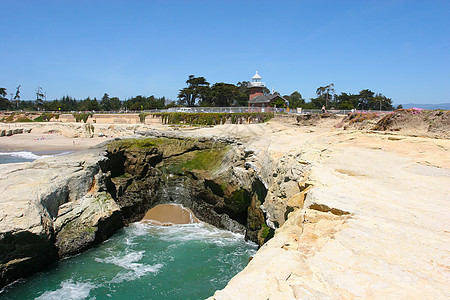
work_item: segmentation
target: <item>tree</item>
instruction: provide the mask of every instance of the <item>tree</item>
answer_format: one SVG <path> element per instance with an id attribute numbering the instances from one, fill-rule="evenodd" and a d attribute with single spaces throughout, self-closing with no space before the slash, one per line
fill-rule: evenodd
<path id="1" fill-rule="evenodd" d="M 340 95 L 336 95 L 335 100 L 336 98 L 336 108 L 341 109 L 349 110 L 355 108 L 357 108 L 358 104 L 358 96 L 356 95 L 346 93 L 342 92 Z"/>
<path id="2" fill-rule="evenodd" d="M 155 98 L 153 95 L 148 97 L 140 95 L 137 96 L 129 99 L 124 102 L 123 105 L 128 108 L 126 109 L 133 110 L 141 110 L 156 109 L 163 108 L 164 106 L 165 99 L 164 97 L 160 98 Z M 120 101 L 119 101 L 117 97 L 114 105 L 117 106 L 115 107 L 119 106 Z"/>
<path id="3" fill-rule="evenodd" d="M 88 97 L 80 103 L 79 107 L 81 111 L 100 111 L 101 109 L 100 105 L 96 98 L 94 96 L 94 99 L 90 99 L 90 97 Z"/>
<path id="4" fill-rule="evenodd" d="M 379 93 L 378 93 L 371 99 L 370 104 L 370 108 L 374 110 L 392 110 L 393 108 L 392 103 L 392 99 L 386 97 Z"/>
<path id="5" fill-rule="evenodd" d="M 325 103 L 321 105 L 329 106 L 328 105 L 333 96 L 335 92 L 334 85 L 332 82 L 331 84 L 330 84 L 326 86 L 317 88 L 316 92 L 316 96 L 317 94 L 318 98 L 322 98 L 324 101 L 318 100 L 320 99 L 315 99 L 317 103 L 319 102 L 323 102 Z"/>
<path id="6" fill-rule="evenodd" d="M 44 101 L 43 102 L 44 95 L 42 89 L 43 88 L 39 86 L 36 91 L 36 100 L 35 105 L 36 103 L 37 110 L 39 110 L 43 107 Z"/>
<path id="7" fill-rule="evenodd" d="M 233 105 L 238 106 L 247 106 L 250 94 L 250 90 L 248 87 L 248 81 L 242 81 L 244 82 L 239 82 L 236 84 L 238 91 L 238 95 L 237 95 L 233 104 Z"/>
<path id="8" fill-rule="evenodd" d="M 0 110 L 5 110 L 9 108 L 10 106 L 10 101 L 5 97 L 7 96 L 7 92 L 6 88 L 0 88 Z"/>
<path id="9" fill-rule="evenodd" d="M 281 97 L 277 97 L 276 99 L 271 101 L 270 105 L 271 107 L 284 108 L 286 107 L 286 103 Z"/>
<path id="10" fill-rule="evenodd" d="M 236 98 L 239 93 L 239 88 L 234 85 L 221 82 L 222 83 L 216 83 L 212 86 L 211 91 L 211 96 L 212 102 L 214 106 L 223 107 L 227 107 L 232 106 Z"/>
<path id="11" fill-rule="evenodd" d="M 121 106 L 122 108 L 122 103 L 118 97 L 114 97 L 110 98 L 110 104 L 111 110 L 116 111 L 120 110 Z"/>
<path id="12" fill-rule="evenodd" d="M 360 91 L 358 97 L 358 108 L 362 110 L 368 110 L 373 108 L 371 105 L 371 99 L 373 98 L 374 94 L 375 93 L 368 89 L 364 89 Z"/>
<path id="13" fill-rule="evenodd" d="M 303 96 L 297 91 L 294 91 L 291 95 L 287 97 L 286 99 L 289 100 L 289 106 L 292 108 L 303 107 L 301 106 L 305 104 L 305 100 L 301 97 Z"/>
<path id="14" fill-rule="evenodd" d="M 19 85 L 16 89 L 16 95 L 15 93 L 14 99 L 16 102 L 16 108 L 18 108 L 18 105 L 20 101 L 20 89 L 21 85 Z"/>
<path id="15" fill-rule="evenodd" d="M 106 93 L 105 92 L 100 103 L 102 110 L 109 111 L 111 110 L 111 100 L 108 94 Z"/>
<path id="16" fill-rule="evenodd" d="M 188 87 L 184 88 L 180 90 L 178 95 L 179 103 L 188 106 L 193 106 L 200 102 L 204 102 L 208 101 L 208 96 L 210 89 L 209 84 L 204 77 L 195 77 L 194 75 L 190 75 L 187 81 Z"/>

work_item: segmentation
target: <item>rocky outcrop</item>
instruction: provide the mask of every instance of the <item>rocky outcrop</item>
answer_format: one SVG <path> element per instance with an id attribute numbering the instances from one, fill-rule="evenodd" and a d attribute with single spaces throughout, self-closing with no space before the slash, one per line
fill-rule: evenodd
<path id="1" fill-rule="evenodd" d="M 241 146 L 231 146 L 229 142 L 214 139 L 166 138 L 149 138 L 142 140 L 138 143 L 126 141 L 120 141 L 110 147 L 110 161 L 121 161 L 119 165 L 124 167 L 111 170 L 116 196 L 126 223 L 135 221 L 141 218 L 148 209 L 160 203 L 179 203 L 192 210 L 199 219 L 220 228 L 227 229 L 235 232 L 248 233 L 247 238 L 258 242 L 257 235 L 250 232 L 261 230 L 264 219 L 259 206 L 255 206 L 255 201 L 257 194 L 254 189 L 255 171 L 246 165 L 250 154 Z M 136 204 L 136 199 L 146 199 Z"/>
<path id="2" fill-rule="evenodd" d="M 104 177 L 100 167 L 100 162 L 106 159 L 104 149 L 98 148 L 62 157 L 54 157 L 26 164 L 1 166 L 0 189 L 1 198 L 0 203 L 0 284 L 2 286 L 18 278 L 32 273 L 44 267 L 59 257 L 78 252 L 86 248 L 89 243 L 83 242 L 84 246 L 80 247 L 70 241 L 68 247 L 61 245 L 61 236 L 67 233 L 70 225 L 76 225 L 71 222 L 79 216 L 86 216 L 92 208 L 88 201 L 98 201 L 99 192 L 105 188 L 100 179 Z M 83 230 L 82 224 L 86 222 L 101 223 L 108 222 L 109 218 L 114 217 L 114 210 L 109 210 L 98 214 L 98 220 L 81 221 L 77 226 L 71 226 L 79 230 Z M 100 236 L 108 237 L 114 232 L 100 228 L 92 232 L 93 242 L 99 242 Z"/>
<path id="3" fill-rule="evenodd" d="M 0 189 L 2 197 L 0 201 L 0 286 L 37 271 L 59 258 L 78 253 L 110 237 L 118 228 L 141 219 L 147 210 L 160 203 L 179 203 L 191 209 L 200 220 L 225 229 L 246 234 L 247 238 L 262 244 L 269 238 L 271 229 L 265 224 L 265 216 L 260 207 L 265 198 L 267 184 L 260 178 L 256 169 L 256 154 L 240 145 L 217 139 L 171 138 L 149 137 L 150 138 L 117 140 L 107 145 L 101 145 L 96 148 L 70 155 L 43 159 L 27 164 L 1 166 Z"/>

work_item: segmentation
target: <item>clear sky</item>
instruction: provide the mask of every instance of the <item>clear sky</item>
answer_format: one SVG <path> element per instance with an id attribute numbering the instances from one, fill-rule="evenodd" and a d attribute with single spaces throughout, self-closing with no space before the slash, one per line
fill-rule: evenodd
<path id="1" fill-rule="evenodd" d="M 450 83 L 450 1 L 421 0 L 331 1 L 312 0 L 308 1 L 191 1 L 80 0 L 72 1 L 0 0 L 0 64 L 1 68 L 0 87 L 6 87 L 9 95 L 21 83 L 21 99 L 35 99 L 36 88 L 41 85 L 49 101 L 67 94 L 80 100 L 90 96 L 100 98 L 104 93 L 124 99 L 138 95 L 176 98 L 179 90 L 185 87 L 189 74 L 205 77 L 210 83 L 220 82 L 233 83 L 251 79 L 257 69 L 269 88 L 286 95 L 298 90 L 306 99 L 313 98 L 318 87 L 333 83 L 337 92 L 357 93 L 363 89 L 370 89 L 393 99 L 393 103 L 439 103 L 450 102 L 448 87 Z"/>

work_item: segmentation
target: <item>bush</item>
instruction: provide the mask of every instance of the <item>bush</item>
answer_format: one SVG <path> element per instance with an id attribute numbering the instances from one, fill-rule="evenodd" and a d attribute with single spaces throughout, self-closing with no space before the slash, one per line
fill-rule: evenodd
<path id="1" fill-rule="evenodd" d="M 34 121 L 25 116 L 21 116 L 23 117 L 19 117 L 16 121 L 17 122 L 32 122 Z"/>
<path id="2" fill-rule="evenodd" d="M 380 116 L 376 113 L 369 113 L 363 112 L 361 113 L 349 113 L 345 120 L 348 120 L 350 125 L 351 124 L 365 121 L 366 120 L 371 120 L 378 119 Z"/>
<path id="3" fill-rule="evenodd" d="M 43 116 L 41 116 L 43 115 L 39 116 L 32 121 L 36 122 L 44 122 L 45 121 Z"/>
<path id="4" fill-rule="evenodd" d="M 224 124 L 227 120 L 231 120 L 231 124 L 241 124 L 247 122 L 257 121 L 259 123 L 265 122 L 269 120 L 273 117 L 273 113 L 193 113 L 173 112 L 168 113 L 154 113 L 153 116 L 160 116 L 162 124 L 178 124 L 201 125 L 217 125 Z M 140 114 L 141 121 L 142 123 L 142 118 L 145 119 L 145 114 Z"/>
<path id="5" fill-rule="evenodd" d="M 73 115 L 75 118 L 76 122 L 80 122 L 81 120 L 85 123 L 86 123 L 88 118 L 93 116 L 93 113 L 73 113 Z"/>

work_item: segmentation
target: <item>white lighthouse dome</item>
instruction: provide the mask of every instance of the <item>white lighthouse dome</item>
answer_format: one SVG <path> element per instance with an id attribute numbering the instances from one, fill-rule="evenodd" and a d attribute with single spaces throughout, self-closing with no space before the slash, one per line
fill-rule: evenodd
<path id="1" fill-rule="evenodd" d="M 261 78 L 261 77 L 258 73 L 258 71 L 256 71 L 256 74 L 251 78 L 256 81 L 256 80 L 260 80 Z"/>

